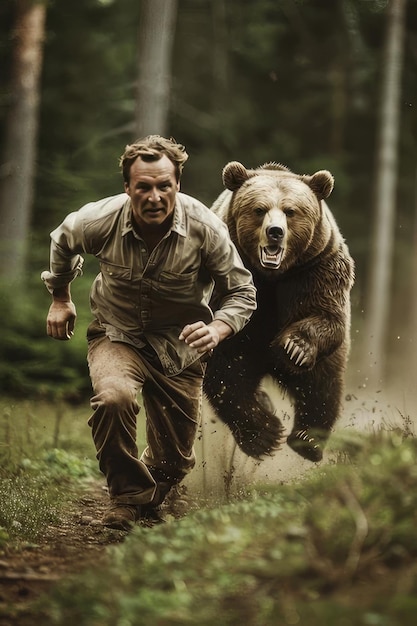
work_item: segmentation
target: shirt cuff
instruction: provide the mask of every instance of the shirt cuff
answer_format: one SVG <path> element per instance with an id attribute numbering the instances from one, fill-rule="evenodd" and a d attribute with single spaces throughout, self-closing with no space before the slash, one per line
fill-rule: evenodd
<path id="1" fill-rule="evenodd" d="M 71 270 L 67 272 L 56 274 L 48 270 L 41 272 L 41 279 L 44 283 L 49 292 L 52 294 L 55 289 L 66 286 L 83 273 L 82 270 L 84 259 L 80 256 L 78 260 L 77 265 Z"/>

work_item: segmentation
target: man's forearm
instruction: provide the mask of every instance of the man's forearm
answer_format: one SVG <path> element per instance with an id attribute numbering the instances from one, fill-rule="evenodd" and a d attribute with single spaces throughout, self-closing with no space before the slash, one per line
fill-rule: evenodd
<path id="1" fill-rule="evenodd" d="M 225 322 L 221 320 L 214 320 L 208 325 L 215 327 L 217 331 L 219 338 L 219 342 L 223 341 L 225 339 L 233 334 L 233 331 L 230 325 L 229 325 Z"/>
<path id="2" fill-rule="evenodd" d="M 66 302 L 70 302 L 71 300 L 71 295 L 70 286 L 69 284 L 64 286 L 53 289 L 52 294 L 54 301 Z"/>

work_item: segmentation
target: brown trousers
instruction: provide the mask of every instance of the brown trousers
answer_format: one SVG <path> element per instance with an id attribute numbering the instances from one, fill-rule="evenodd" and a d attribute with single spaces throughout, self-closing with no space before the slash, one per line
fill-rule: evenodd
<path id="1" fill-rule="evenodd" d="M 176 376 L 168 377 L 163 373 L 156 355 L 140 351 L 125 343 L 111 341 L 104 335 L 89 339 L 88 347 L 88 363 L 94 394 L 91 399 L 92 415 L 89 420 L 100 469 L 106 478 L 111 499 L 121 503 L 140 504 L 151 503 L 155 505 L 160 503 L 173 485 L 181 481 L 195 465 L 194 443 L 200 419 L 202 394 L 202 381 L 206 365 L 199 360 Z M 146 417 L 147 445 L 139 459 L 136 439 L 136 418 L 140 410 L 137 397 L 141 391 Z"/>

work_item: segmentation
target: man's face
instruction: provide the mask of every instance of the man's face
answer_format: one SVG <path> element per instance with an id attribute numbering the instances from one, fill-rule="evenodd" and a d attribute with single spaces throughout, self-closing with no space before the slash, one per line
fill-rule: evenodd
<path id="1" fill-rule="evenodd" d="M 124 184 L 126 193 L 130 196 L 134 220 L 141 229 L 157 228 L 163 224 L 172 214 L 175 206 L 176 194 L 179 189 L 179 184 L 176 179 L 174 164 L 164 154 L 158 161 L 144 162 L 140 157 L 134 161 L 130 169 L 130 182 Z"/>

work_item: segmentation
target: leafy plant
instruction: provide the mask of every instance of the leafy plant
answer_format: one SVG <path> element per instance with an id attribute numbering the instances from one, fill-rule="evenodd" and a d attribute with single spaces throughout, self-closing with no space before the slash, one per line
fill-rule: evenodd
<path id="1" fill-rule="evenodd" d="M 54 448 L 43 453 L 39 461 L 32 461 L 26 458 L 21 461 L 21 467 L 32 472 L 44 472 L 47 476 L 49 481 L 54 481 L 58 483 L 65 481 L 73 481 L 78 479 L 87 478 L 98 475 L 98 471 L 97 464 L 94 459 L 88 458 L 81 458 L 62 449 Z"/>
<path id="2" fill-rule="evenodd" d="M 417 588 L 417 572 L 411 566 L 417 555 L 415 532 L 417 504 L 415 457 L 417 450 L 417 440 L 392 433 L 365 438 L 345 463 L 312 471 L 310 479 L 299 484 L 256 488 L 244 498 L 221 507 L 200 509 L 181 520 L 150 529 L 138 526 L 122 545 L 112 548 L 108 568 L 62 584 L 48 597 L 47 605 L 52 624 L 61 625 L 77 622 L 81 626 L 140 623 L 172 625 L 195 624 L 234 626 L 243 623 L 253 626 L 286 623 L 317 625 L 327 623 L 377 624 L 395 626 L 410 624 L 415 615 L 416 603 L 413 597 Z M 371 591 L 384 571 L 389 590 L 381 596 Z M 401 572 L 401 585 L 392 584 L 397 576 Z M 369 588 L 369 594 L 359 592 Z"/>

